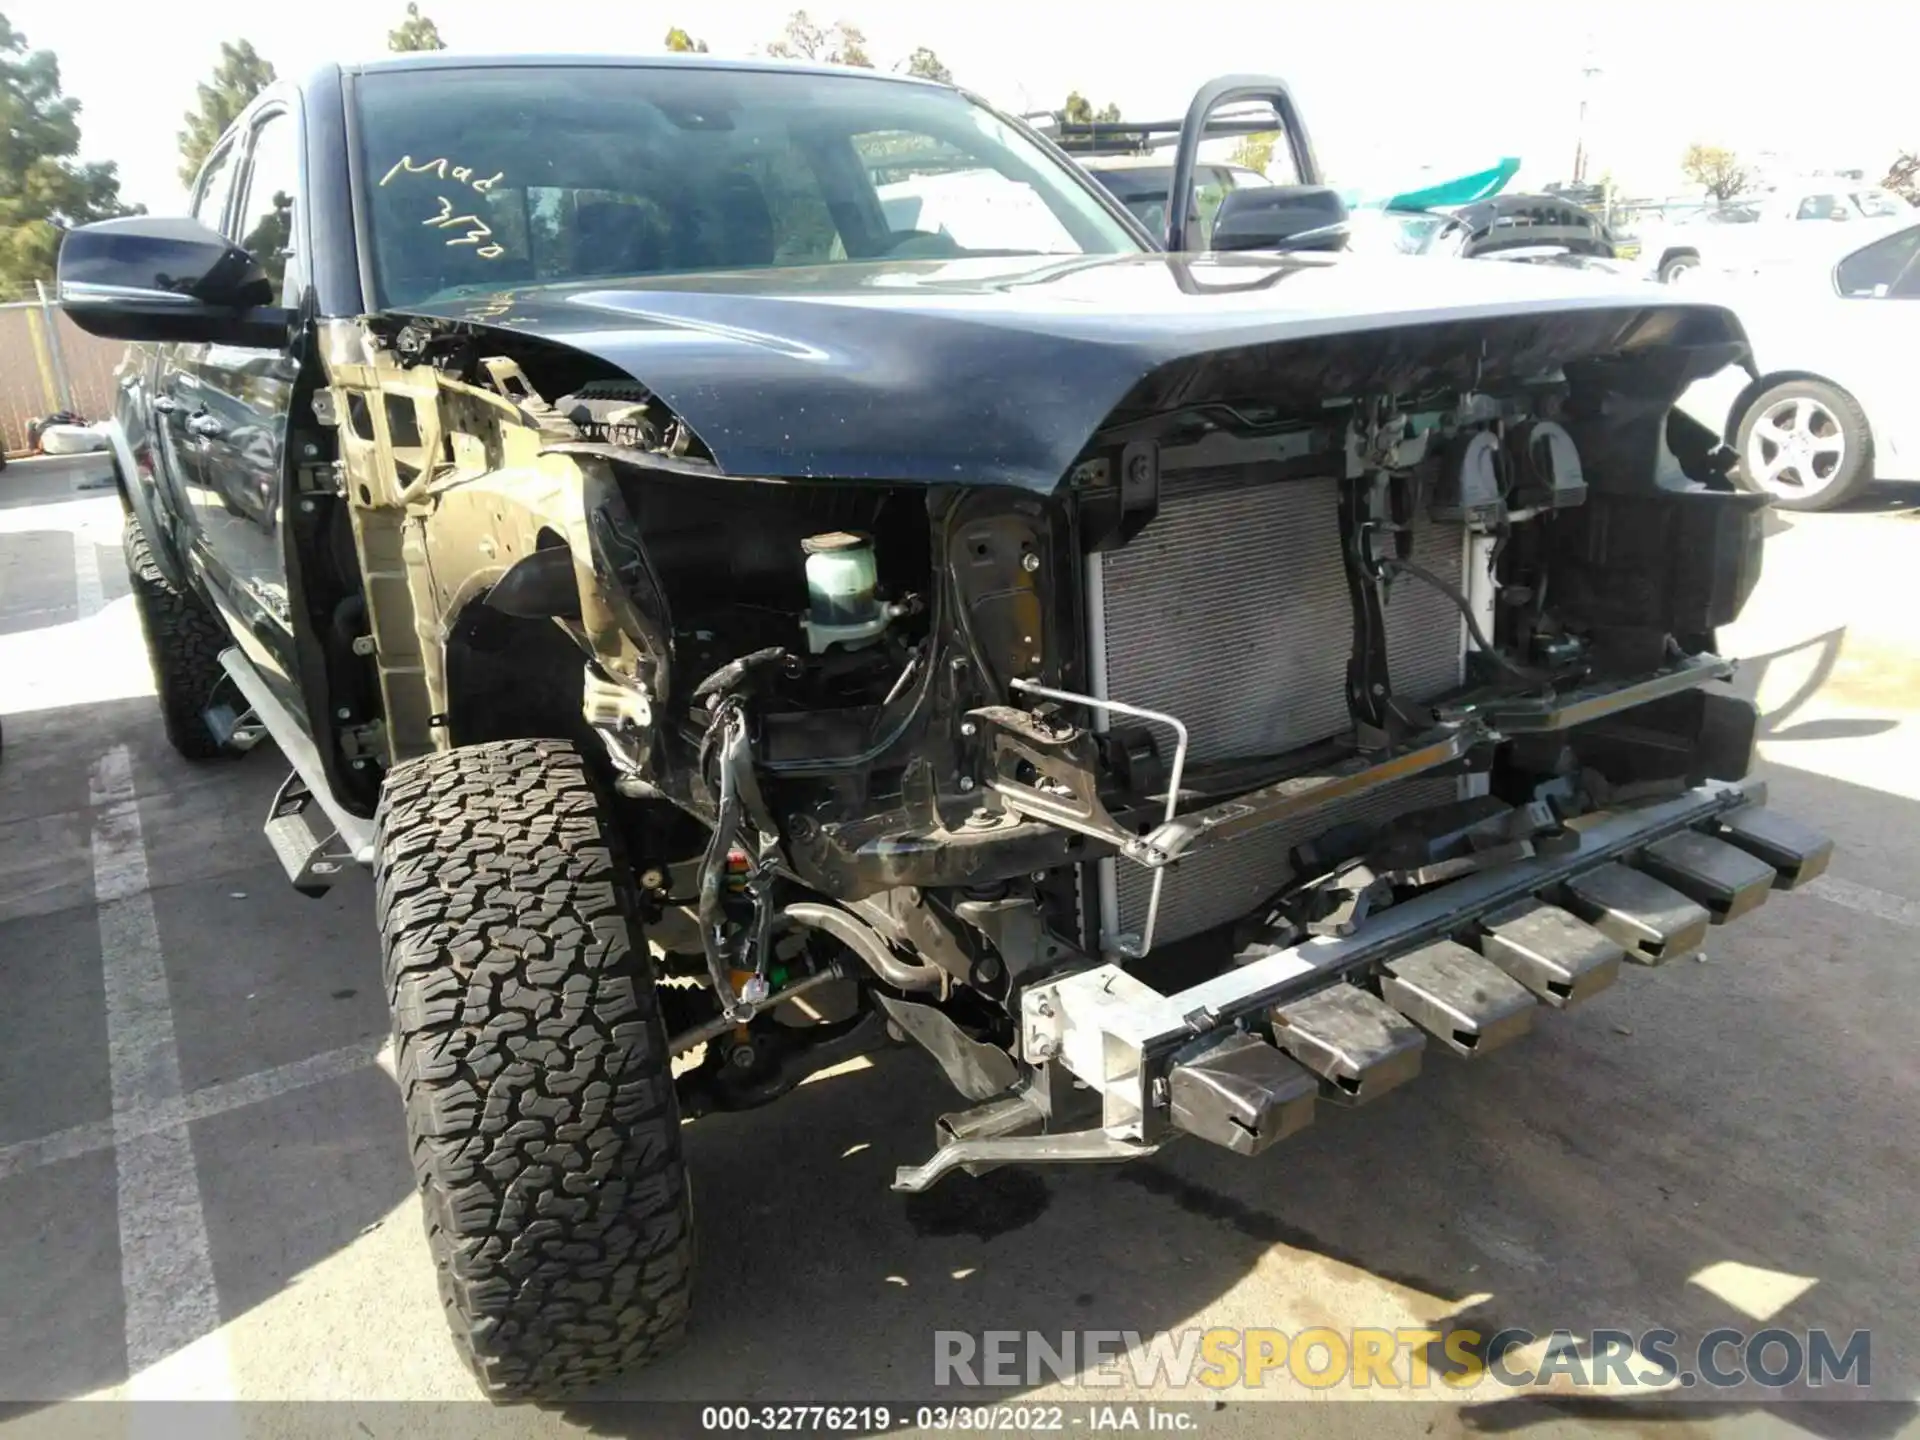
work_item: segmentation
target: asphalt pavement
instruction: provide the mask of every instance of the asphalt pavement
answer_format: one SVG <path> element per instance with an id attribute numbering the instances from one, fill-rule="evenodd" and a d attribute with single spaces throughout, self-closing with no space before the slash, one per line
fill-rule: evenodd
<path id="1" fill-rule="evenodd" d="M 1914 1044 L 1920 916 L 1920 663 L 1910 623 L 1920 601 L 1920 496 L 1884 487 L 1845 514 L 1774 519 L 1766 580 L 1729 642 L 1765 712 L 1763 757 L 1775 804 L 1836 836 L 1832 876 L 1716 935 L 1705 959 L 1633 973 L 1581 1011 L 1541 1015 L 1533 1037 L 1470 1065 L 1433 1055 L 1420 1082 L 1356 1113 L 1335 1113 L 1253 1162 L 1190 1142 L 1126 1168 L 994 1173 L 908 1199 L 886 1188 L 894 1166 L 924 1160 L 950 1092 L 918 1055 L 890 1048 L 853 1060 L 766 1109 L 687 1122 L 703 1244 L 692 1337 L 683 1355 L 608 1388 L 615 1398 L 837 1403 L 930 1398 L 936 1330 L 1173 1331 L 1184 1327 L 1557 1329 L 1871 1331 L 1872 1387 L 1816 1408 L 1778 1405 L 1751 1388 L 1709 1404 L 1701 1393 L 1487 1387 L 1426 1406 L 1293 1405 L 1282 1423 L 1310 1434 L 1446 1434 L 1514 1430 L 1888 1435 L 1918 1430 L 1920 1048 Z M 97 460 L 9 466 L 0 484 L 0 1426 L 22 1434 L 127 1433 L 118 1407 L 66 1405 L 82 1397 L 319 1401 L 339 1433 L 405 1433 L 450 1413 L 462 1434 L 611 1428 L 600 1411 L 351 1410 L 396 1401 L 470 1402 L 476 1393 L 446 1340 L 382 1043 L 386 1026 L 365 877 L 312 901 L 289 891 L 258 827 L 284 769 L 269 743 L 242 759 L 192 766 L 165 747 L 124 578 L 112 492 L 85 488 Z M 1270 1398 L 1379 1399 L 1379 1391 L 1312 1391 L 1291 1380 L 1223 1394 L 1205 1433 L 1272 1433 Z M 1086 1392 L 1050 1381 L 991 1397 L 1083 1401 Z M 233 1411 L 240 1429 L 273 1430 L 288 1411 Z"/>

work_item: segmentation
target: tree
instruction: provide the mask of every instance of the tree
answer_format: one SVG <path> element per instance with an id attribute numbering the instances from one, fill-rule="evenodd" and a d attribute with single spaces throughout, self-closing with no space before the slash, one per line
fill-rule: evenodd
<path id="1" fill-rule="evenodd" d="M 1732 151 L 1717 146 L 1695 143 L 1688 146 L 1681 161 L 1682 172 L 1688 179 L 1701 186 L 1711 198 L 1722 201 L 1733 199 L 1749 188 L 1751 177 Z"/>
<path id="2" fill-rule="evenodd" d="M 1229 157 L 1232 164 L 1243 166 L 1264 175 L 1271 161 L 1274 148 L 1279 138 L 1279 131 L 1262 131 L 1243 136 Z"/>
<path id="3" fill-rule="evenodd" d="M 814 22 L 805 10 L 797 10 L 791 16 L 781 37 L 765 47 L 769 56 L 872 69 L 872 62 L 865 49 L 866 40 L 863 31 L 843 20 L 825 28 Z"/>
<path id="4" fill-rule="evenodd" d="M 409 0 L 406 10 L 406 17 L 398 27 L 388 32 L 388 49 L 394 52 L 436 51 L 446 48 L 433 20 L 421 14 L 417 0 Z"/>
<path id="5" fill-rule="evenodd" d="M 1090 101 L 1076 90 L 1070 93 L 1064 105 L 1057 115 L 1062 122 L 1068 124 L 1085 124 L 1095 122 L 1116 122 L 1122 118 L 1118 104 L 1110 103 L 1096 110 Z"/>
<path id="6" fill-rule="evenodd" d="M 1903 152 L 1891 165 L 1885 177 L 1880 183 L 1883 188 L 1893 191 L 1914 204 L 1920 205 L 1920 152 Z"/>
<path id="7" fill-rule="evenodd" d="M 919 47 L 914 50 L 905 63 L 906 74 L 918 77 L 950 84 L 954 81 L 952 72 L 929 47 Z"/>
<path id="8" fill-rule="evenodd" d="M 666 51 L 677 53 L 709 53 L 709 48 L 705 40 L 696 40 L 685 29 L 678 27 L 671 27 L 666 34 L 664 44 Z"/>
<path id="9" fill-rule="evenodd" d="M 183 184 L 190 189 L 207 155 L 227 128 L 253 98 L 277 78 L 273 66 L 259 56 L 245 39 L 221 44 L 221 59 L 209 83 L 198 85 L 198 108 L 185 116 L 186 126 L 178 135 L 182 161 L 179 173 Z"/>
<path id="10" fill-rule="evenodd" d="M 52 279 L 61 233 L 65 228 L 132 212 L 120 202 L 117 168 L 113 163 L 78 164 L 74 159 L 79 145 L 79 101 L 62 95 L 57 57 L 50 51 L 28 51 L 26 38 L 0 14 L 0 184 L 0 298 L 37 279 Z"/>

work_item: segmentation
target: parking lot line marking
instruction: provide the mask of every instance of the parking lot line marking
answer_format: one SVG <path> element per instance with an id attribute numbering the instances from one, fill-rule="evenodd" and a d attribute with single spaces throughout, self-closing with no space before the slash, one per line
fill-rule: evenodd
<path id="1" fill-rule="evenodd" d="M 200 1337 L 217 1334 L 221 1319 L 202 1200 L 189 1133 L 184 1123 L 149 1130 L 126 1123 L 136 1114 L 182 1098 L 176 1037 L 157 925 L 148 886 L 147 861 L 127 746 L 111 748 L 95 766 L 91 787 L 94 821 L 92 853 L 104 982 L 128 1372 L 132 1399 L 184 1394 L 207 1399 L 231 1398 L 234 1393 L 229 1360 L 221 1344 L 195 1346 L 191 1374 L 151 1375 L 150 1370 Z"/>
<path id="2" fill-rule="evenodd" d="M 70 1160 L 110 1148 L 114 1142 L 113 1122 L 103 1121 L 74 1126 L 66 1130 L 0 1147 L 0 1181 L 19 1173 Z"/>
<path id="3" fill-rule="evenodd" d="M 350 1075 L 375 1064 L 387 1041 L 375 1037 L 264 1071 L 209 1085 L 157 1105 L 135 1109 L 117 1116 L 113 1121 L 90 1122 L 47 1135 L 0 1147 L 0 1178 L 112 1148 L 118 1136 L 136 1138 L 244 1108 L 278 1096 Z"/>
<path id="4" fill-rule="evenodd" d="M 72 532 L 75 557 L 76 608 L 80 620 L 90 619 L 104 608 L 105 601 L 94 533 L 83 525 Z"/>
<path id="5" fill-rule="evenodd" d="M 1910 927 L 1920 928 L 1920 903 L 1870 887 L 1829 875 L 1821 876 L 1807 884 L 1800 893 L 1817 897 L 1847 908 Z"/>

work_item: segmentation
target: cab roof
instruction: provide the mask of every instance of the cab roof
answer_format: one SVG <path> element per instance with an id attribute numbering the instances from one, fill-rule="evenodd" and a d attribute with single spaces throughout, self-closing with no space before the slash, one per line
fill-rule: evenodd
<path id="1" fill-rule="evenodd" d="M 677 68 L 750 72 L 797 73 L 858 78 L 883 83 L 954 88 L 937 81 L 856 67 L 787 60 L 774 57 L 731 58 L 702 53 L 672 52 L 644 55 L 572 54 L 476 54 L 442 51 L 422 51 L 392 55 L 340 65 L 341 71 L 350 75 L 433 70 L 524 68 L 619 68 L 656 69 Z"/>

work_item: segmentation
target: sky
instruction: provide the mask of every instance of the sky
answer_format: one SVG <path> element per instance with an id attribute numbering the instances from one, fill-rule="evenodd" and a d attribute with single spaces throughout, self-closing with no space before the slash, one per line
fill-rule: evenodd
<path id="1" fill-rule="evenodd" d="M 807 7 L 817 22 L 845 20 L 863 29 L 876 64 L 888 68 L 922 45 L 934 49 L 961 82 L 1007 110 L 1055 109 L 1074 88 L 1132 118 L 1178 117 L 1198 83 L 1229 69 L 1281 75 L 1292 87 L 1328 179 L 1343 186 L 1400 189 L 1428 176 L 1483 168 L 1505 154 L 1523 159 L 1516 188 L 1570 179 L 1584 85 L 1590 181 L 1608 171 L 1635 195 L 1680 194 L 1679 155 L 1692 140 L 1724 145 L 1785 170 L 1859 167 L 1880 174 L 1901 149 L 1920 149 L 1915 59 L 1920 53 L 1920 7 L 1911 0 L 1827 0 L 1816 8 L 1762 6 L 1751 0 L 1611 0 L 1599 5 L 1550 0 L 1346 0 L 1216 0 L 1210 5 L 1034 0 L 817 0 Z M 0 9 L 33 46 L 58 53 L 66 92 L 82 101 L 82 159 L 118 162 L 124 198 L 164 214 L 182 209 L 176 134 L 224 40 L 246 38 L 286 76 L 322 61 L 367 58 L 384 52 L 386 32 L 404 17 L 405 0 L 327 0 L 323 5 L 195 0 L 107 9 L 96 0 L 0 0 Z M 796 0 L 591 0 L 529 5 L 523 0 L 422 0 L 452 51 L 656 53 L 669 26 L 683 26 L 721 55 L 749 56 L 780 32 Z"/>

